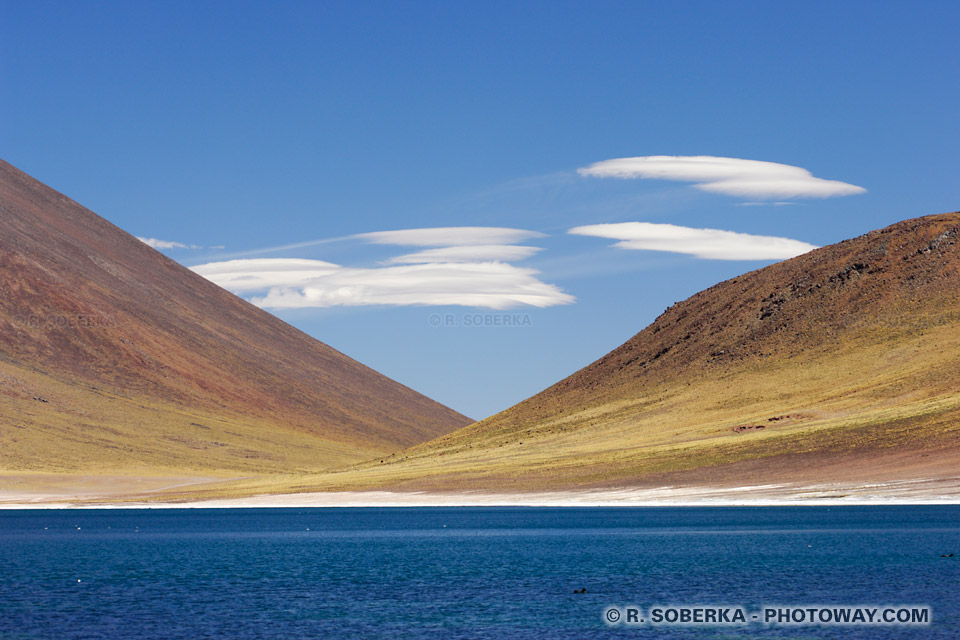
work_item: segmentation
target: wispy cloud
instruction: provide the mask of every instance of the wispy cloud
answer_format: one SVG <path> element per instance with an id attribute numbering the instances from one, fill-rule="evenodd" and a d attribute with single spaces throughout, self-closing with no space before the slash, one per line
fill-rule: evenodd
<path id="1" fill-rule="evenodd" d="M 580 226 L 569 230 L 570 234 L 599 237 L 619 240 L 613 246 L 624 249 L 660 251 L 688 254 L 705 259 L 732 260 L 777 260 L 790 258 L 817 248 L 815 245 L 789 238 L 755 235 L 715 229 L 701 229 L 665 224 L 638 222 Z"/>
<path id="2" fill-rule="evenodd" d="M 137 237 L 137 239 L 155 249 L 161 250 L 170 249 L 219 249 L 225 249 L 224 245 L 219 245 L 207 247 L 199 245 L 189 244 L 173 241 L 169 241 L 145 237 Z"/>
<path id="3" fill-rule="evenodd" d="M 174 241 L 167 241 L 154 238 L 141 237 L 137 237 L 137 239 L 154 248 L 159 250 L 164 249 L 197 249 L 203 247 L 196 246 Z"/>
<path id="4" fill-rule="evenodd" d="M 456 305 L 502 309 L 525 305 L 544 307 L 572 303 L 574 298 L 557 287 L 539 280 L 537 271 L 500 262 L 422 264 L 373 268 L 349 268 L 318 260 L 290 259 L 246 259 L 200 265 L 192 268 L 195 272 L 238 294 L 266 291 L 249 299 L 256 305 L 268 308 L 298 308 L 369 305 Z"/>
<path id="5" fill-rule="evenodd" d="M 374 232 L 358 234 L 351 237 L 375 244 L 410 246 L 426 246 L 439 247 L 473 245 L 510 245 L 531 239 L 544 237 L 545 234 L 533 231 L 519 229 L 498 227 L 437 227 Z"/>
<path id="6" fill-rule="evenodd" d="M 475 245 L 507 245 L 531 239 L 545 237 L 543 233 L 519 229 L 495 227 L 437 227 L 374 232 L 352 235 L 317 239 L 222 254 L 217 257 L 224 258 L 239 258 L 272 254 L 356 240 L 360 240 L 371 244 L 388 245 L 437 247 Z M 224 247 L 208 247 L 215 250 Z"/>
<path id="7" fill-rule="evenodd" d="M 800 198 L 825 198 L 852 195 L 866 192 L 865 188 L 843 182 L 814 177 L 809 171 L 800 167 L 771 162 L 733 158 L 706 156 L 646 156 L 605 160 L 577 170 L 580 175 L 588 177 L 634 179 L 655 179 L 692 182 L 696 188 L 704 191 L 742 197 L 781 199 Z"/>
<path id="8" fill-rule="evenodd" d="M 435 248 L 399 256 L 385 260 L 386 264 L 450 263 L 493 261 L 513 262 L 525 259 L 541 251 L 541 248 L 521 245 L 463 245 L 459 246 Z"/>

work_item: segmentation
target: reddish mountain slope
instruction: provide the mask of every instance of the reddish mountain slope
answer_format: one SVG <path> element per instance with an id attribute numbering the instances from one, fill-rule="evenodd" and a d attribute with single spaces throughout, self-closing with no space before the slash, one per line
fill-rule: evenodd
<path id="1" fill-rule="evenodd" d="M 290 470 L 318 469 L 416 444 L 471 422 L 467 418 L 362 365 L 186 269 L 100 217 L 7 164 L 0 161 L 0 391 L 0 469 L 80 470 L 173 468 L 177 469 Z"/>

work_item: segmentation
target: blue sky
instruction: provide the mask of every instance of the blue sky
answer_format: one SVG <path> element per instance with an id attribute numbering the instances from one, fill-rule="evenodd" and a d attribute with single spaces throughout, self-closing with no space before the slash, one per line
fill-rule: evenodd
<path id="1" fill-rule="evenodd" d="M 161 250 L 241 293 L 318 339 L 476 419 L 496 412 L 546 387 L 625 341 L 672 304 L 714 283 L 793 254 L 911 217 L 957 210 L 959 72 L 955 43 L 960 7 L 956 2 L 518 2 L 278 2 L 0 2 L 0 156 L 139 237 L 180 244 Z M 440 228 L 397 236 L 380 232 Z"/>

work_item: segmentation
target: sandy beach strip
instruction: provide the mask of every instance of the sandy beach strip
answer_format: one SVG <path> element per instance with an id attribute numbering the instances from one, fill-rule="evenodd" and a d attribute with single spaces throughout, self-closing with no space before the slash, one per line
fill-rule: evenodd
<path id="1" fill-rule="evenodd" d="M 707 486 L 685 486 L 649 488 L 621 488 L 533 492 L 472 492 L 360 491 L 257 495 L 249 497 L 181 502 L 116 502 L 116 496 L 29 494 L 25 492 L 0 491 L 0 509 L 103 508 L 300 508 L 323 507 L 600 507 L 713 506 L 799 506 L 928 504 L 941 505 L 960 504 L 960 477 L 953 478 L 920 479 L 873 483 L 775 484 L 727 487 Z"/>

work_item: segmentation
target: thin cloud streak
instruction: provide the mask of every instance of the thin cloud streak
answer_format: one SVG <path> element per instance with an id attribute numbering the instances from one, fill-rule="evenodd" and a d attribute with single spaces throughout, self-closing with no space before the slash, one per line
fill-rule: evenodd
<path id="1" fill-rule="evenodd" d="M 569 230 L 570 234 L 605 238 L 619 240 L 613 246 L 622 249 L 660 251 L 687 254 L 703 259 L 730 260 L 778 260 L 791 258 L 817 248 L 815 245 L 793 239 L 771 236 L 754 235 L 715 229 L 699 229 L 666 224 L 659 224 L 640 222 L 621 223 L 580 226 Z"/>
<path id="2" fill-rule="evenodd" d="M 151 247 L 158 250 L 169 249 L 200 249 L 204 247 L 194 245 L 188 245 L 184 243 L 173 241 L 167 241 L 154 238 L 142 237 L 137 237 L 137 239 Z"/>
<path id="3" fill-rule="evenodd" d="M 545 237 L 544 233 L 520 229 L 497 227 L 439 227 L 435 228 L 422 228 L 374 232 L 358 234 L 351 237 L 375 244 L 410 246 L 421 246 L 442 247 L 472 245 L 510 245 L 531 239 Z"/>
<path id="4" fill-rule="evenodd" d="M 297 249 L 336 243 L 352 239 L 354 236 L 343 236 L 339 237 L 326 238 L 268 247 L 234 252 L 223 254 L 218 254 L 216 257 L 221 260 L 228 258 L 243 258 L 249 256 L 261 255 Z M 214 249 L 222 249 L 222 246 L 208 247 Z"/>
<path id="5" fill-rule="evenodd" d="M 442 227 L 373 232 L 319 239 L 236 252 L 217 256 L 219 258 L 241 258 L 313 247 L 353 240 L 361 240 L 371 244 L 410 246 L 434 246 L 512 244 L 530 239 L 545 237 L 546 234 L 527 230 L 493 227 Z"/>
<path id="6" fill-rule="evenodd" d="M 864 193 L 866 189 L 852 184 L 814 177 L 809 171 L 800 167 L 772 162 L 709 156 L 646 156 L 605 160 L 577 170 L 580 175 L 586 177 L 632 179 L 653 179 L 692 182 L 694 187 L 703 191 L 741 197 L 780 199 L 803 198 L 829 198 Z"/>

